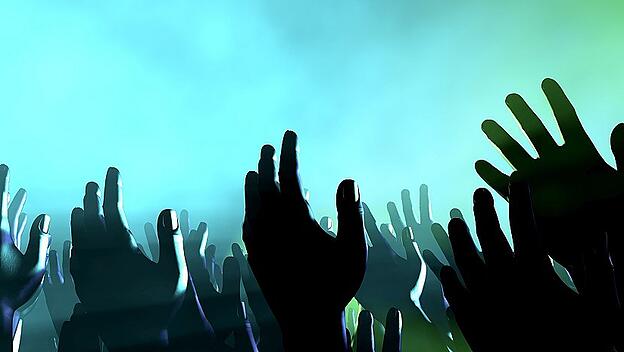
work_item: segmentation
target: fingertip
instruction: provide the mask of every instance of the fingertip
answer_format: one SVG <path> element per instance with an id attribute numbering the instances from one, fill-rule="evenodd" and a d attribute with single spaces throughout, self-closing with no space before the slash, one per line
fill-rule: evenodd
<path id="1" fill-rule="evenodd" d="M 89 195 L 93 195 L 94 194 L 101 197 L 99 185 L 96 182 L 92 181 L 91 181 L 87 183 L 85 187 L 85 194 Z"/>
<path id="2" fill-rule="evenodd" d="M 46 214 L 40 214 L 38 218 L 39 229 L 42 233 L 47 235 L 49 232 L 49 228 L 51 220 L 50 216 Z"/>
<path id="3" fill-rule="evenodd" d="M 413 242 L 414 240 L 414 236 L 413 229 L 409 226 L 407 227 L 405 227 L 402 231 L 402 239 L 404 244 L 407 243 Z"/>
<path id="4" fill-rule="evenodd" d="M 496 128 L 498 125 L 499 124 L 495 121 L 491 119 L 487 119 L 483 121 L 481 125 L 481 130 L 486 134 L 494 128 Z"/>
<path id="5" fill-rule="evenodd" d="M 453 236 L 453 234 L 455 234 L 461 231 L 465 231 L 467 230 L 467 226 L 465 222 L 461 219 L 457 218 L 454 218 L 449 221 L 448 229 L 449 233 L 449 237 Z"/>
<path id="6" fill-rule="evenodd" d="M 493 205 L 494 202 L 492 194 L 485 188 L 479 188 L 474 192 L 473 197 L 473 201 L 474 205 Z"/>
<path id="7" fill-rule="evenodd" d="M 420 192 L 426 194 L 428 193 L 428 185 L 426 184 L 421 184 L 420 187 Z"/>
<path id="8" fill-rule="evenodd" d="M 179 223 L 176 211 L 172 209 L 165 209 L 159 214 L 158 223 L 161 228 L 171 232 L 176 232 L 179 228 Z"/>
<path id="9" fill-rule="evenodd" d="M 275 154 L 276 150 L 275 149 L 272 145 L 266 144 L 261 148 L 261 153 L 260 155 L 261 159 L 274 159 Z"/>
<path id="10" fill-rule="evenodd" d="M 360 193 L 358 183 L 351 179 L 344 179 L 340 184 L 338 188 L 338 200 L 341 205 L 356 204 L 360 202 Z"/>

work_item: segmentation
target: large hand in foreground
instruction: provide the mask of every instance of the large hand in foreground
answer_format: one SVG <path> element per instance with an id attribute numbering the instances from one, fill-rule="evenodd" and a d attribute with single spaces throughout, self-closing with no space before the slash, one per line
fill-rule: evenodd
<path id="1" fill-rule="evenodd" d="M 98 323 L 98 330 L 109 351 L 134 350 L 158 351 L 166 344 L 166 329 L 171 317 L 181 304 L 188 282 L 188 274 L 184 258 L 183 245 L 176 213 L 171 210 L 163 210 L 159 216 L 157 224 L 160 248 L 159 263 L 153 262 L 142 254 L 128 226 L 122 204 L 121 179 L 117 169 L 109 168 L 106 178 L 103 207 L 101 207 L 99 186 L 94 181 L 87 184 L 84 199 L 84 208 L 75 208 L 72 213 L 71 226 L 73 244 L 70 268 L 76 287 L 76 291 L 85 309 Z"/>
<path id="2" fill-rule="evenodd" d="M 584 294 L 579 296 L 566 286 L 557 276 L 543 246 L 535 225 L 528 186 L 514 183 L 509 194 L 511 228 L 514 245 L 513 253 L 500 227 L 491 194 L 485 189 L 476 190 L 474 197 L 474 211 L 478 237 L 482 248 L 485 262 L 480 258 L 466 225 L 461 219 L 452 219 L 449 225 L 449 233 L 457 264 L 465 282 L 465 287 L 461 284 L 454 270 L 448 266 L 441 270 L 445 293 L 459 325 L 474 352 L 487 351 L 612 351 L 613 342 L 609 332 L 613 313 L 617 308 L 617 299 L 605 242 L 599 251 L 589 251 L 584 274 L 587 278 L 588 287 Z"/>
<path id="3" fill-rule="evenodd" d="M 297 135 L 288 130 L 284 136 L 280 158 L 279 185 L 275 182 L 274 148 L 266 144 L 262 149 L 257 173 L 248 172 L 245 182 L 245 219 L 243 227 L 243 236 L 248 252 L 248 261 L 268 302 L 282 329 L 285 349 L 291 351 L 298 350 L 303 346 L 311 350 L 336 351 L 347 351 L 346 330 L 344 324 L 344 308 L 356 293 L 362 281 L 366 267 L 367 249 L 362 220 L 359 189 L 353 180 L 345 180 L 339 185 L 336 198 L 339 228 L 336 238 L 326 233 L 312 217 L 302 191 L 298 175 L 297 146 Z M 301 318 L 296 308 L 300 302 L 305 302 L 311 314 Z"/>
<path id="4" fill-rule="evenodd" d="M 519 95 L 513 93 L 507 97 L 506 103 L 537 151 L 539 158 L 533 159 L 496 121 L 488 120 L 482 124 L 483 131 L 516 170 L 516 178 L 526 182 L 531 186 L 535 214 L 538 228 L 546 235 L 545 242 L 550 255 L 568 269 L 579 285 L 579 276 L 577 272 L 582 271 L 582 248 L 593 245 L 587 234 L 595 234 L 596 223 L 604 227 L 617 218 L 624 194 L 624 177 L 606 163 L 600 155 L 582 126 L 574 108 L 559 85 L 553 79 L 545 79 L 542 84 L 542 88 L 550 104 L 565 142 L 559 147 L 539 118 Z M 476 163 L 476 169 L 480 176 L 503 197 L 508 198 L 509 177 L 498 170 L 486 161 L 481 160 Z M 613 145 L 614 153 L 619 161 L 623 161 L 622 147 Z M 587 231 L 578 231 L 582 227 Z"/>
<path id="5" fill-rule="evenodd" d="M 9 222 L 9 168 L 3 164 L 0 168 L 0 289 L 0 308 L 2 312 L 0 319 L 0 351 L 13 351 L 13 336 L 15 329 L 15 324 L 19 318 L 15 312 L 36 294 L 42 283 L 45 272 L 45 266 L 50 238 L 48 234 L 50 219 L 47 215 L 40 215 L 35 219 L 31 228 L 28 246 L 24 254 L 17 248 L 13 238 L 10 224 L 15 224 L 15 219 Z"/>

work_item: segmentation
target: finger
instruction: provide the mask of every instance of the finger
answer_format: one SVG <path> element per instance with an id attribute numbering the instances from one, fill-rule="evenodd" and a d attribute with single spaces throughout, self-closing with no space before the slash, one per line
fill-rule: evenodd
<path id="1" fill-rule="evenodd" d="M 281 191 L 284 196 L 298 203 L 304 203 L 304 199 L 300 182 L 298 171 L 298 159 L 297 154 L 298 152 L 297 137 L 296 133 L 292 131 L 286 131 L 283 138 L 280 156 L 279 176 L 280 188 Z"/>
<path id="2" fill-rule="evenodd" d="M 249 171 L 245 178 L 244 192 L 245 194 L 245 214 L 243 228 L 243 239 L 246 243 L 252 234 L 259 215 L 260 204 L 259 181 L 259 174 L 253 171 Z"/>
<path id="3" fill-rule="evenodd" d="M 60 271 L 59 262 L 59 258 L 57 253 L 55 250 L 51 250 L 49 254 L 49 262 L 48 260 L 49 266 L 49 274 L 48 276 L 52 284 L 57 285 L 63 284 L 64 278 Z"/>
<path id="4" fill-rule="evenodd" d="M 70 223 L 71 225 L 71 235 L 72 243 L 75 248 L 92 248 L 97 247 L 97 242 L 86 233 L 84 223 L 84 210 L 77 207 L 72 210 Z"/>
<path id="5" fill-rule="evenodd" d="M 231 248 L 232 250 L 233 255 L 238 261 L 242 279 L 244 282 L 248 277 L 250 275 L 251 275 L 250 269 L 246 258 L 244 254 L 242 249 L 238 243 L 233 243 Z"/>
<path id="6" fill-rule="evenodd" d="M 506 104 L 513 114 L 523 130 L 532 143 L 536 150 L 540 156 L 555 151 L 557 144 L 542 122 L 521 96 L 517 94 L 509 94 L 505 100 Z"/>
<path id="7" fill-rule="evenodd" d="M 122 234 L 127 234 L 128 228 L 127 222 L 123 207 L 122 182 L 119 170 L 111 166 L 108 170 L 106 177 L 104 195 L 103 210 L 107 229 Z"/>
<path id="8" fill-rule="evenodd" d="M 157 230 L 160 247 L 159 254 L 159 260 L 158 265 L 164 272 L 177 278 L 178 282 L 176 288 L 176 294 L 183 295 L 186 289 L 188 282 L 188 277 L 183 248 L 183 238 L 180 231 L 179 223 L 176 212 L 170 209 L 165 209 L 159 215 L 157 222 Z"/>
<path id="9" fill-rule="evenodd" d="M 514 254 L 519 264 L 531 266 L 531 268 L 543 270 L 551 265 L 538 234 L 533 211 L 529 186 L 525 183 L 512 182 L 510 189 L 509 209 L 510 223 L 514 245 Z"/>
<path id="10" fill-rule="evenodd" d="M 578 117 L 574 108 L 558 83 L 551 78 L 547 78 L 542 83 L 542 89 L 546 96 L 556 119 L 563 137 L 566 143 L 577 141 L 580 139 L 589 139 Z"/>
<path id="11" fill-rule="evenodd" d="M 264 145 L 261 150 L 260 159 L 258 165 L 258 191 L 261 197 L 269 199 L 277 196 L 278 192 L 278 188 L 276 183 L 275 160 L 275 150 L 273 146 L 269 145 Z M 250 176 L 249 172 L 247 176 Z"/>
<path id="12" fill-rule="evenodd" d="M 326 216 L 325 216 L 321 218 L 320 225 L 323 230 L 329 233 L 330 232 L 332 231 L 333 226 L 333 222 L 331 218 Z"/>
<path id="13" fill-rule="evenodd" d="M 372 315 L 369 311 L 363 310 L 360 314 L 358 320 L 357 333 L 356 331 L 357 351 L 359 352 L 374 352 L 374 344 L 373 323 L 373 319 Z"/>
<path id="14" fill-rule="evenodd" d="M 380 231 L 388 243 L 397 242 L 398 242 L 397 234 L 391 224 L 382 224 L 380 227 Z"/>
<path id="15" fill-rule="evenodd" d="M 84 225 L 89 231 L 97 234 L 98 235 L 106 235 L 104 215 L 101 204 L 101 193 L 98 184 L 94 182 L 89 182 L 85 187 L 85 193 L 83 198 L 84 220 Z"/>
<path id="16" fill-rule="evenodd" d="M 22 188 L 20 188 L 11 201 L 8 210 L 8 218 L 12 236 L 15 243 L 18 243 L 19 239 L 20 217 L 22 213 L 27 196 L 27 192 Z"/>
<path id="17" fill-rule="evenodd" d="M 388 312 L 386 318 L 384 338 L 383 343 L 382 352 L 401 352 L 402 320 L 402 316 L 400 311 L 395 308 L 391 308 Z"/>
<path id="18" fill-rule="evenodd" d="M 205 257 L 205 253 L 208 243 L 208 239 L 209 237 L 207 223 L 201 222 L 196 230 L 192 231 L 193 236 L 195 236 L 191 241 L 197 246 L 193 249 L 197 250 L 200 256 Z M 190 240 L 190 233 L 189 238 Z"/>
<path id="19" fill-rule="evenodd" d="M 10 226 L 8 218 L 9 194 L 9 168 L 3 163 L 0 167 L 0 234 L 0 243 L 13 244 L 13 241 L 10 230 Z"/>
<path id="20" fill-rule="evenodd" d="M 31 227 L 30 236 L 28 246 L 24 255 L 24 259 L 27 264 L 27 267 L 32 268 L 33 272 L 44 272 L 50 243 L 50 237 L 48 234 L 50 222 L 50 217 L 45 214 L 40 214 L 34 221 Z"/>
<path id="21" fill-rule="evenodd" d="M 533 159 L 520 144 L 512 137 L 496 122 L 492 120 L 487 120 L 482 123 L 482 129 L 490 141 L 498 148 L 509 163 L 516 169 L 520 169 Z"/>
<path id="22" fill-rule="evenodd" d="M 405 226 L 400 216 L 397 208 L 395 203 L 393 202 L 388 202 L 387 205 L 387 210 L 389 214 L 391 221 L 392 227 L 394 228 L 395 232 L 402 232 L 405 227 Z"/>
<path id="23" fill-rule="evenodd" d="M 421 269 L 422 261 L 419 252 L 418 245 L 414 241 L 414 236 L 413 231 L 410 227 L 406 227 L 402 233 L 402 239 L 403 247 L 405 251 L 408 263 L 410 264 L 410 267 L 414 268 L 418 273 Z"/>
<path id="24" fill-rule="evenodd" d="M 62 272 L 64 280 L 66 280 L 71 277 L 70 269 L 70 265 L 71 247 L 72 243 L 68 240 L 66 240 L 63 244 L 62 270 Z"/>
<path id="25" fill-rule="evenodd" d="M 450 218 L 458 218 L 462 220 L 464 220 L 464 217 L 460 209 L 456 208 L 452 208 L 450 212 Z"/>
<path id="26" fill-rule="evenodd" d="M 184 209 L 180 212 L 180 217 L 179 222 L 180 220 L 180 227 L 182 235 L 186 238 L 189 235 L 190 231 L 190 218 L 188 210 Z"/>
<path id="27" fill-rule="evenodd" d="M 474 210 L 477 235 L 484 255 L 485 261 L 488 265 L 492 265 L 492 267 L 501 269 L 511 267 L 513 259 L 513 252 L 501 229 L 494 205 L 494 201 L 490 192 L 483 188 L 475 190 L 473 199 L 474 203 Z"/>
<path id="28" fill-rule="evenodd" d="M 401 195 L 403 210 L 407 226 L 414 228 L 419 224 L 415 217 L 413 210 L 413 205 L 411 200 L 411 196 L 409 190 L 405 189 L 401 191 Z"/>
<path id="29" fill-rule="evenodd" d="M 624 123 L 620 123 L 613 129 L 610 140 L 612 152 L 615 158 L 616 162 L 617 169 L 620 171 L 624 171 Z"/>
<path id="30" fill-rule="evenodd" d="M 345 258 L 350 265 L 354 265 L 356 269 L 362 271 L 353 273 L 355 277 L 364 274 L 367 252 L 367 247 L 363 222 L 359 188 L 355 181 L 347 179 L 342 181 L 338 188 L 336 198 L 336 204 L 338 215 L 338 228 L 336 240 L 338 245 L 344 250 Z"/>
<path id="31" fill-rule="evenodd" d="M 441 273 L 441 269 L 446 265 L 440 261 L 430 250 L 424 250 L 423 253 L 423 258 L 426 264 L 436 276 L 439 280 L 441 280 L 440 273 Z"/>
<path id="32" fill-rule="evenodd" d="M 508 198 L 509 176 L 508 176 L 500 171 L 488 162 L 483 160 L 480 160 L 475 163 L 475 167 L 476 171 L 481 178 L 501 196 L 506 199 Z"/>
<path id="33" fill-rule="evenodd" d="M 455 260 L 462 276 L 469 290 L 480 282 L 484 272 L 484 264 L 479 256 L 477 249 L 469 233 L 468 228 L 464 221 L 457 219 L 451 219 L 448 227 L 449 237 L 452 247 Z"/>
<path id="34" fill-rule="evenodd" d="M 240 291 L 241 273 L 239 265 L 237 260 L 233 256 L 229 256 L 224 260 L 223 271 L 223 286 L 222 293 L 228 297 L 235 298 L 234 302 L 240 302 Z"/>
<path id="35" fill-rule="evenodd" d="M 431 227 L 432 233 L 436 242 L 440 248 L 446 260 L 451 267 L 455 268 L 457 267 L 455 261 L 451 244 L 447 233 L 441 225 L 437 223 L 433 223 Z"/>
<path id="36" fill-rule="evenodd" d="M 431 219 L 430 202 L 429 197 L 428 186 L 423 183 L 420 187 L 420 220 L 421 224 L 429 224 L 432 222 Z"/>
<path id="37" fill-rule="evenodd" d="M 144 230 L 145 236 L 147 240 L 151 255 L 151 259 L 155 262 L 158 262 L 159 258 L 159 243 L 157 234 L 153 224 L 149 222 L 144 224 Z"/>
<path id="38" fill-rule="evenodd" d="M 444 266 L 441 271 L 441 280 L 444 292 L 444 296 L 455 313 L 464 309 L 465 309 L 467 301 L 467 291 L 462 285 L 458 277 L 456 272 L 449 266 Z"/>
<path id="39" fill-rule="evenodd" d="M 26 213 L 21 213 L 18 218 L 18 222 L 15 234 L 16 246 L 21 250 L 23 247 L 23 235 L 27 222 L 28 217 Z"/>
<path id="40" fill-rule="evenodd" d="M 376 224 L 376 221 L 372 213 L 366 203 L 363 203 L 364 217 L 366 231 L 373 246 L 388 246 L 388 244 L 382 235 L 379 229 Z"/>

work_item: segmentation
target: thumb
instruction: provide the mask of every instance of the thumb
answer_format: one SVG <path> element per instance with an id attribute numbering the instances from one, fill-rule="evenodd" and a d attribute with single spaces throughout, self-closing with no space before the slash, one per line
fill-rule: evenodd
<path id="1" fill-rule="evenodd" d="M 185 260 L 183 245 L 183 238 L 180 231 L 180 228 L 176 212 L 170 209 L 165 209 L 159 215 L 157 223 L 157 233 L 159 241 L 159 260 L 158 264 L 164 272 L 170 275 L 175 276 L 177 280 L 176 293 L 181 295 L 185 292 L 188 282 L 188 273 Z"/>
<path id="2" fill-rule="evenodd" d="M 50 241 L 50 237 L 48 234 L 50 221 L 50 217 L 45 214 L 40 214 L 34 221 L 31 228 L 29 243 L 25 255 L 25 260 L 28 265 L 36 271 L 45 270 L 46 262 Z"/>
<path id="3" fill-rule="evenodd" d="M 610 140 L 612 152 L 615 158 L 616 162 L 617 169 L 620 171 L 624 171 L 624 123 L 620 123 L 613 129 Z"/>

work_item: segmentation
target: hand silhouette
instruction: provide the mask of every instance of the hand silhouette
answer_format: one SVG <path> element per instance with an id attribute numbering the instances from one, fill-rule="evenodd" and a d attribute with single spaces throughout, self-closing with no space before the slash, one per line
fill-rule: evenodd
<path id="1" fill-rule="evenodd" d="M 452 219 L 449 225 L 449 234 L 459 269 L 466 283 L 465 287 L 461 284 L 452 268 L 446 267 L 441 271 L 446 297 L 467 340 L 474 351 L 526 351 L 530 350 L 551 351 L 612 351 L 612 341 L 609 335 L 609 327 L 613 321 L 611 315 L 617 308 L 617 299 L 605 242 L 600 251 L 592 250 L 588 252 L 585 273 L 589 285 L 584 295 L 579 296 L 565 285 L 556 275 L 544 248 L 534 220 L 528 185 L 513 183 L 509 195 L 511 229 L 515 252 L 511 250 L 499 225 L 491 194 L 485 189 L 476 190 L 474 197 L 474 211 L 478 237 L 482 248 L 485 262 L 479 256 L 465 223 L 459 219 Z"/>
<path id="2" fill-rule="evenodd" d="M 492 141 L 516 170 L 517 180 L 527 182 L 532 190 L 535 215 L 540 232 L 546 234 L 545 241 L 549 254 L 569 270 L 578 286 L 582 287 L 582 251 L 592 240 L 587 238 L 586 234 L 600 233 L 595 231 L 596 223 L 606 225 L 619 216 L 619 209 L 624 193 L 624 178 L 604 161 L 585 131 L 573 107 L 559 85 L 553 79 L 545 79 L 542 84 L 542 88 L 552 109 L 565 143 L 559 147 L 539 118 L 518 94 L 508 95 L 505 102 L 537 151 L 538 157 L 533 159 L 496 121 L 488 120 L 482 123 L 482 128 L 487 137 Z M 477 173 L 493 188 L 507 200 L 508 194 L 509 177 L 487 162 L 480 159 L 476 164 Z M 617 151 L 618 146 L 613 147 L 617 159 L 623 155 Z M 577 231 L 581 226 L 587 231 Z"/>
<path id="3" fill-rule="evenodd" d="M 298 175 L 297 146 L 297 136 L 293 131 L 286 131 L 283 140 L 279 171 L 279 185 L 275 182 L 274 148 L 266 144 L 262 149 L 257 173 L 252 171 L 247 174 L 245 182 L 245 218 L 243 226 L 243 237 L 248 253 L 248 261 L 259 284 L 282 330 L 285 350 L 298 350 L 303 346 L 312 350 L 337 351 L 348 351 L 343 310 L 358 290 L 363 278 L 366 266 L 367 249 L 362 220 L 359 189 L 353 180 L 345 180 L 339 185 L 336 198 L 339 229 L 335 238 L 325 232 L 310 214 L 309 207 L 303 195 Z M 303 300 L 312 313 L 302 319 L 295 308 Z M 316 332 L 313 336 L 308 331 Z"/>
<path id="4" fill-rule="evenodd" d="M 10 351 L 14 350 L 13 337 L 20 319 L 16 311 L 34 297 L 40 288 L 45 272 L 45 266 L 50 240 L 48 233 L 50 218 L 44 214 L 38 216 L 34 221 L 31 228 L 29 242 L 25 253 L 21 252 L 16 246 L 10 224 L 15 223 L 22 211 L 12 212 L 14 219 L 9 222 L 9 168 L 3 164 L 0 169 L 0 262 L 4 263 L 0 267 L 0 309 L 2 309 L 2 316 L 0 320 L 0 351 Z"/>
<path id="5" fill-rule="evenodd" d="M 69 320 L 74 310 L 74 306 L 78 303 L 78 298 L 76 294 L 73 279 L 70 273 L 70 261 L 71 241 L 65 241 L 63 245 L 62 262 L 55 250 L 50 250 L 49 261 L 49 266 L 46 274 L 46 278 L 43 285 L 45 298 L 49 313 L 56 330 L 57 336 L 60 336 L 62 326 L 65 321 Z"/>
<path id="6" fill-rule="evenodd" d="M 409 190 L 404 189 L 401 194 L 403 212 L 407 226 L 411 228 L 413 232 L 414 240 L 418 245 L 419 249 L 430 251 L 439 258 L 443 258 L 443 252 L 438 242 L 438 237 L 436 233 L 432 231 L 433 222 L 431 218 L 429 196 L 427 185 L 423 184 L 420 187 L 420 197 L 419 205 L 420 221 L 416 220 Z M 421 293 L 419 296 L 419 303 L 424 311 L 434 324 L 442 333 L 446 334 L 449 328 L 446 313 L 446 304 L 443 297 L 441 285 L 434 272 L 425 265 L 424 285 Z M 398 235 L 404 230 L 405 226 L 395 203 L 390 201 L 387 206 L 393 228 Z M 400 243 L 400 236 L 396 236 Z"/>
<path id="7" fill-rule="evenodd" d="M 402 325 L 402 318 L 399 310 L 393 308 L 388 311 L 386 318 L 385 329 L 382 352 L 400 352 L 402 349 L 401 345 Z M 356 352 L 375 352 L 375 345 L 373 329 L 373 317 L 371 313 L 365 310 L 359 313 L 358 326 L 356 337 Z"/>
<path id="8" fill-rule="evenodd" d="M 270 309 L 246 258 L 240 246 L 236 242 L 232 246 L 232 252 L 239 264 L 244 288 L 250 309 L 255 319 L 259 332 L 257 337 L 259 350 L 264 351 L 271 351 L 278 352 L 283 351 L 282 340 L 282 335 L 276 319 Z"/>
<path id="9" fill-rule="evenodd" d="M 406 258 L 401 257 L 392 249 L 376 224 L 376 220 L 366 204 L 364 204 L 364 221 L 367 232 L 372 245 L 369 249 L 368 265 L 362 285 L 358 291 L 356 297 L 363 307 L 368 310 L 380 320 L 393 305 L 403 312 L 403 320 L 408 333 L 404 335 L 403 344 L 404 350 L 414 350 L 423 349 L 429 351 L 445 351 L 444 343 L 434 327 L 412 300 L 411 295 L 412 290 L 416 288 L 415 296 L 419 297 L 425 283 L 425 272 L 426 268 L 420 256 L 417 246 L 413 241 L 411 228 L 405 227 L 401 236 Z M 444 297 L 439 297 L 441 303 Z"/>
<path id="10" fill-rule="evenodd" d="M 98 323 L 98 330 L 102 339 L 110 351 L 139 350 L 159 351 L 166 343 L 166 329 L 171 318 L 182 303 L 188 282 L 188 274 L 184 257 L 183 245 L 176 213 L 171 210 L 165 210 L 160 213 L 157 224 L 160 250 L 158 263 L 153 262 L 142 254 L 128 226 L 122 205 L 121 178 L 117 169 L 109 168 L 106 177 L 103 206 L 101 206 L 99 186 L 94 182 L 87 183 L 84 199 L 84 208 L 74 208 L 71 219 L 72 249 L 70 269 L 76 288 L 76 292 L 85 309 Z"/>

